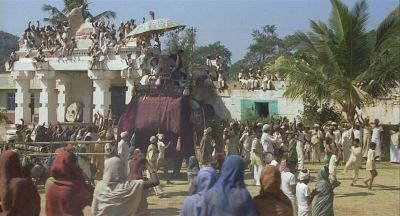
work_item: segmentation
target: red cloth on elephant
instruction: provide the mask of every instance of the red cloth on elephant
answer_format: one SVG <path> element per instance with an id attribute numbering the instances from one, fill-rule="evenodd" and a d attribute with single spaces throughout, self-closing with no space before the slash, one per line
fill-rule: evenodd
<path id="1" fill-rule="evenodd" d="M 179 133 L 180 129 L 181 109 L 181 98 L 165 97 L 160 96 L 158 97 L 150 97 L 143 100 L 137 104 L 137 108 L 135 124 L 136 130 L 147 129 L 161 129 L 164 131 L 169 131 L 175 133 Z"/>
<path id="2" fill-rule="evenodd" d="M 35 216 L 40 214 L 40 198 L 36 188 L 30 178 L 24 178 L 21 165 L 18 154 L 13 151 L 9 150 L 2 153 L 0 157 L 0 215 L 12 215 L 31 216 Z"/>
<path id="3" fill-rule="evenodd" d="M 51 167 L 51 173 L 55 180 L 49 180 L 53 181 L 46 194 L 46 215 L 49 216 L 70 215 L 77 216 L 83 215 L 83 210 L 85 206 L 91 205 L 93 197 L 93 187 L 85 183 L 82 177 L 82 172 L 77 165 L 71 153 L 62 150 L 55 158 Z"/>

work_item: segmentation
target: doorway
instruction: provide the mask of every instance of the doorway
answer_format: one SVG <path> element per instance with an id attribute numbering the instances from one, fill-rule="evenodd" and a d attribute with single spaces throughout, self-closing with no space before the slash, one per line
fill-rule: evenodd
<path id="1" fill-rule="evenodd" d="M 269 112 L 269 103 L 267 102 L 255 102 L 255 110 L 257 115 L 261 117 L 268 117 L 270 113 Z"/>

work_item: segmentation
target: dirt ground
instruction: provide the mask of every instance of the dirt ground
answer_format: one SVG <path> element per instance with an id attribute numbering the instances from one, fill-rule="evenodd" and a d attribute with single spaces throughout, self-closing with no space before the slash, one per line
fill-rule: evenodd
<path id="1" fill-rule="evenodd" d="M 378 175 L 374 182 L 372 191 L 368 190 L 362 181 L 367 177 L 367 173 L 364 169 L 360 170 L 359 177 L 360 179 L 354 187 L 350 187 L 352 172 L 350 171 L 346 174 L 342 174 L 343 166 L 339 166 L 338 179 L 342 183 L 340 187 L 336 188 L 334 202 L 335 215 L 344 216 L 350 215 L 355 216 L 361 215 L 364 216 L 393 216 L 400 215 L 400 165 L 383 162 L 377 164 Z M 165 191 L 172 197 L 161 199 L 153 195 L 148 197 L 150 215 L 159 216 L 172 216 L 179 215 L 180 209 L 187 190 L 187 183 L 183 174 L 181 180 L 174 180 L 172 185 L 167 185 L 162 181 Z M 253 185 L 252 174 L 246 171 L 246 182 L 248 189 L 253 196 L 258 193 L 259 188 Z M 311 169 L 311 175 L 312 177 L 310 185 L 311 189 L 315 189 L 315 182 L 316 172 L 322 165 L 316 165 L 306 164 L 306 168 Z M 44 215 L 44 208 L 45 204 L 43 191 L 41 194 L 42 200 L 42 215 Z M 84 209 L 85 215 L 90 215 L 90 206 Z"/>

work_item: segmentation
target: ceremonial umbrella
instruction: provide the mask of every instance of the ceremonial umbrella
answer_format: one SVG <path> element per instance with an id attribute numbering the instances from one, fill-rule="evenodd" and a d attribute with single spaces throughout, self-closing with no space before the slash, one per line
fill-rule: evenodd
<path id="1" fill-rule="evenodd" d="M 157 34 L 161 34 L 169 31 L 176 30 L 180 30 L 184 28 L 185 26 L 175 21 L 168 19 L 154 19 L 139 25 L 132 31 L 126 36 L 129 37 L 138 37 L 148 35 Z"/>

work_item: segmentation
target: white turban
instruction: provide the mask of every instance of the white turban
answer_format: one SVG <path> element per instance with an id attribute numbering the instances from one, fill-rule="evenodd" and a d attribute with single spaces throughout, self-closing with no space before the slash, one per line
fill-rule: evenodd
<path id="1" fill-rule="evenodd" d="M 314 127 L 319 127 L 319 124 L 314 124 Z"/>
<path id="2" fill-rule="evenodd" d="M 263 131 L 267 131 L 272 127 L 270 125 L 266 124 L 264 124 L 262 128 Z"/>
<path id="3" fill-rule="evenodd" d="M 125 131 L 120 134 L 121 138 L 127 138 L 128 136 L 128 132 Z"/>
<path id="4" fill-rule="evenodd" d="M 151 144 L 155 144 L 157 141 L 157 140 L 156 136 L 151 136 L 150 138 L 150 142 Z"/>
<path id="5" fill-rule="evenodd" d="M 302 171 L 299 173 L 299 180 L 301 180 L 301 181 L 310 179 L 310 173 L 308 169 L 306 169 L 306 173 Z"/>

